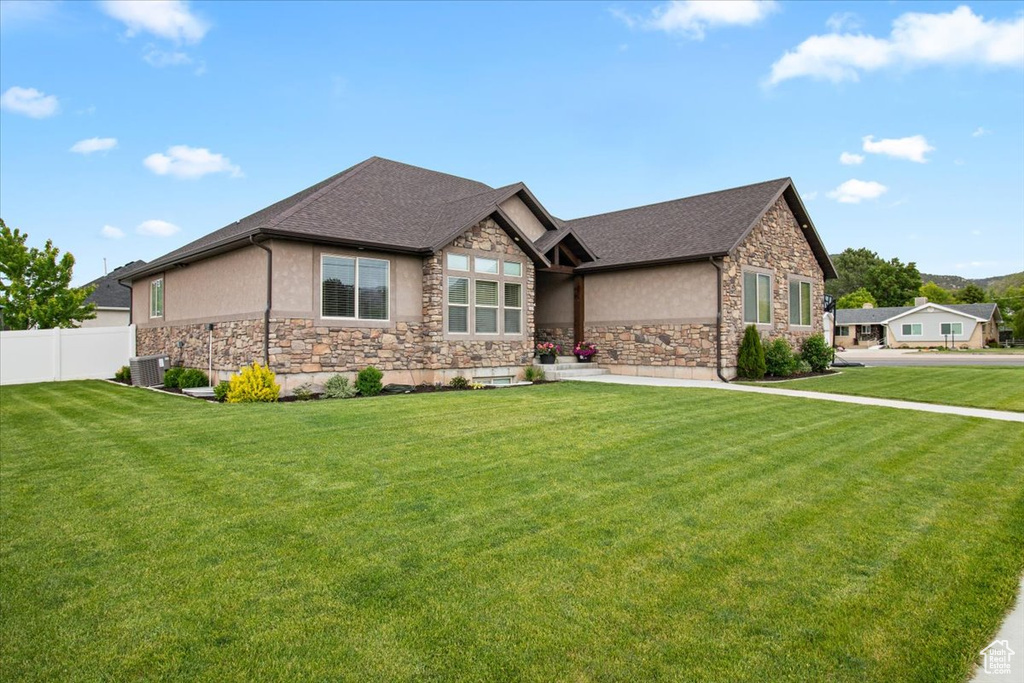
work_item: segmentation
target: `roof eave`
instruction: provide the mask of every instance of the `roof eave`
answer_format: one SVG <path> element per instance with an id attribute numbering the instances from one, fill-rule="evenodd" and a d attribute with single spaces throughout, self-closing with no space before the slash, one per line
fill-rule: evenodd
<path id="1" fill-rule="evenodd" d="M 600 260 L 576 267 L 576 271 L 582 274 L 597 272 L 604 272 L 616 270 L 625 270 L 646 267 L 684 263 L 693 263 L 705 261 L 715 258 L 724 258 L 729 252 L 715 252 L 677 257 L 620 263 L 601 264 Z"/>

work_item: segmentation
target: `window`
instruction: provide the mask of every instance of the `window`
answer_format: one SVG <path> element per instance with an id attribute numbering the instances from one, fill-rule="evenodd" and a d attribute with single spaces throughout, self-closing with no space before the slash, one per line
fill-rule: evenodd
<path id="1" fill-rule="evenodd" d="M 748 323 L 770 324 L 772 320 L 771 313 L 771 277 L 765 274 L 750 272 L 744 272 L 743 277 L 743 320 Z"/>
<path id="2" fill-rule="evenodd" d="M 922 324 L 918 323 L 912 323 L 910 324 L 902 324 L 902 336 L 922 336 Z"/>
<path id="3" fill-rule="evenodd" d="M 811 283 L 807 281 L 789 281 L 789 321 L 791 325 L 811 326 L 812 322 Z"/>
<path id="4" fill-rule="evenodd" d="M 448 270 L 469 271 L 469 255 L 453 253 L 447 253 L 447 266 Z"/>
<path id="5" fill-rule="evenodd" d="M 507 334 L 521 334 L 522 330 L 522 285 L 518 283 L 505 282 L 504 287 L 504 332 Z"/>
<path id="6" fill-rule="evenodd" d="M 448 277 L 448 333 L 468 333 L 469 329 L 469 278 L 463 277 Z"/>
<path id="7" fill-rule="evenodd" d="M 510 261 L 504 261 L 504 275 L 509 276 L 520 277 L 522 274 L 522 263 Z"/>
<path id="8" fill-rule="evenodd" d="M 498 261 L 495 259 L 476 257 L 474 259 L 476 272 L 481 273 L 494 274 L 498 274 Z"/>
<path id="9" fill-rule="evenodd" d="M 387 321 L 389 314 L 389 262 L 384 260 L 323 255 L 321 271 L 321 315 L 325 318 L 343 318 Z"/>
<path id="10" fill-rule="evenodd" d="M 842 336 L 844 337 L 849 336 L 850 332 L 849 331 L 849 326 L 837 326 L 835 334 L 837 337 Z"/>
<path id="11" fill-rule="evenodd" d="M 869 335 L 873 334 L 873 326 L 869 324 L 867 325 L 860 325 L 859 328 L 861 334 L 865 335 Z"/>
<path id="12" fill-rule="evenodd" d="M 479 334 L 498 334 L 498 319 L 499 297 L 498 282 L 486 280 L 475 280 L 475 309 L 474 313 L 475 321 L 474 331 Z"/>
<path id="13" fill-rule="evenodd" d="M 163 317 L 164 301 L 164 280 L 162 278 L 151 281 L 150 290 L 150 318 Z"/>
<path id="14" fill-rule="evenodd" d="M 955 336 L 963 334 L 963 330 L 962 323 L 959 322 L 955 323 L 940 323 L 940 334 L 944 336 L 949 335 Z"/>

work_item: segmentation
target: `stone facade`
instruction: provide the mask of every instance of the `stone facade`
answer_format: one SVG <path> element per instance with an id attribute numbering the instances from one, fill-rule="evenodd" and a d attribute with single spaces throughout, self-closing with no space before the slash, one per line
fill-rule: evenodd
<path id="1" fill-rule="evenodd" d="M 740 343 L 747 323 L 743 322 L 743 271 L 747 267 L 772 275 L 772 323 L 757 325 L 763 339 L 767 340 L 784 336 L 798 350 L 803 340 L 812 334 L 823 333 L 824 293 L 824 281 L 823 272 L 784 197 L 780 197 L 776 204 L 768 210 L 759 223 L 731 254 L 723 259 L 722 291 L 722 360 L 724 375 L 734 377 Z M 811 325 L 807 327 L 792 327 L 789 322 L 789 280 L 792 275 L 811 281 Z"/>
<path id="2" fill-rule="evenodd" d="M 488 218 L 454 240 L 451 246 L 497 257 L 508 255 L 523 263 L 523 336 L 514 338 L 474 339 L 449 338 L 444 329 L 444 251 L 436 253 L 423 259 L 423 291 L 422 322 L 395 322 L 379 327 L 365 326 L 340 327 L 318 324 L 310 311 L 310 317 L 271 318 L 270 325 L 270 364 L 286 391 L 304 382 L 319 384 L 335 373 L 353 373 L 371 364 L 385 372 L 385 381 L 412 383 L 446 381 L 456 375 L 479 377 L 514 375 L 533 358 L 535 271 L 534 264 L 500 226 Z M 209 332 L 204 324 L 170 325 L 139 326 L 136 351 L 141 355 L 169 353 L 172 364 L 207 369 L 209 361 Z M 217 379 L 225 379 L 244 365 L 263 360 L 263 320 L 217 321 L 213 326 L 213 369 Z"/>
<path id="3" fill-rule="evenodd" d="M 537 343 L 545 343 L 549 342 L 560 346 L 562 355 L 570 355 L 575 346 L 574 328 L 572 326 L 564 327 L 553 327 L 543 326 L 537 328 L 536 339 Z"/>
<path id="4" fill-rule="evenodd" d="M 596 361 L 602 364 L 618 365 L 680 367 L 715 366 L 715 326 L 706 324 L 652 324 L 648 325 L 614 326 L 586 326 L 585 339 L 595 343 L 599 350 Z"/>

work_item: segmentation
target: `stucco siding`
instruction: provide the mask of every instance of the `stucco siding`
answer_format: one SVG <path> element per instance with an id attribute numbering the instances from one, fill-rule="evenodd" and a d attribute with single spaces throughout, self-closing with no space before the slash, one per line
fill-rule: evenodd
<path id="1" fill-rule="evenodd" d="M 590 274 L 585 276 L 585 319 L 587 325 L 604 325 L 641 324 L 653 322 L 689 323 L 713 323 L 717 313 L 716 276 L 714 267 L 708 263 L 685 263 Z"/>
<path id="2" fill-rule="evenodd" d="M 547 230 L 534 214 L 518 196 L 513 196 L 501 203 L 499 206 L 512 220 L 516 225 L 531 241 L 535 241 L 547 231 Z"/>
<path id="3" fill-rule="evenodd" d="M 129 312 L 127 309 L 121 310 L 109 310 L 97 309 L 95 318 L 81 322 L 80 327 L 85 328 L 107 327 L 118 326 L 127 326 L 129 323 Z"/>
<path id="4" fill-rule="evenodd" d="M 275 315 L 286 314 L 311 314 L 314 307 L 314 244 L 279 240 L 273 240 L 268 245 L 273 251 L 273 311 Z"/>

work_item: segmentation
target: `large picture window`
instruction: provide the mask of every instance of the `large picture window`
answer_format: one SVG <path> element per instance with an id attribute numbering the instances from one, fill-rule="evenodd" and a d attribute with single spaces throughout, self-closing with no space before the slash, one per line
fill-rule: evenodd
<path id="1" fill-rule="evenodd" d="M 163 317 L 164 305 L 164 280 L 162 278 L 151 281 L 150 294 L 150 318 Z"/>
<path id="2" fill-rule="evenodd" d="M 321 268 L 321 317 L 334 318 L 387 321 L 389 316 L 389 262 L 381 259 L 346 257 L 323 254 Z"/>
<path id="3" fill-rule="evenodd" d="M 751 272 L 744 272 L 743 277 L 743 319 L 745 323 L 768 324 L 772 323 L 772 305 L 771 276 L 766 274 Z"/>
<path id="4" fill-rule="evenodd" d="M 811 292 L 812 290 L 810 281 L 790 281 L 789 286 L 789 321 L 791 325 L 810 326 L 812 323 L 812 309 Z"/>
<path id="5" fill-rule="evenodd" d="M 524 264 L 520 262 L 448 251 L 445 257 L 446 270 L 445 285 L 445 329 L 447 334 L 492 336 L 497 335 L 524 335 Z"/>

